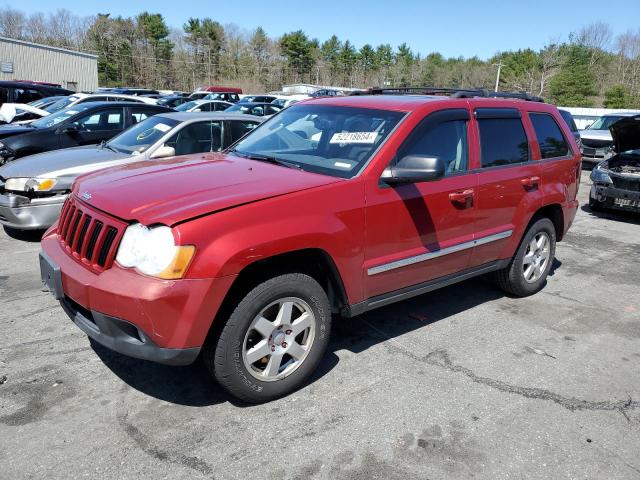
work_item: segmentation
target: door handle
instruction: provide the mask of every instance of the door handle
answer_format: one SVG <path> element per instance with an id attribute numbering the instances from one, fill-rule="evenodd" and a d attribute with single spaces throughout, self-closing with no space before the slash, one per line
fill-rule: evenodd
<path id="1" fill-rule="evenodd" d="M 521 183 L 525 189 L 530 190 L 537 188 L 540 182 L 540 177 L 538 176 L 531 176 L 533 177 L 528 177 L 521 180 Z"/>
<path id="2" fill-rule="evenodd" d="M 465 208 L 469 208 L 473 205 L 474 191 L 473 189 L 468 189 L 463 191 L 457 192 L 453 192 L 449 194 L 449 198 L 451 202 L 457 205 Z"/>

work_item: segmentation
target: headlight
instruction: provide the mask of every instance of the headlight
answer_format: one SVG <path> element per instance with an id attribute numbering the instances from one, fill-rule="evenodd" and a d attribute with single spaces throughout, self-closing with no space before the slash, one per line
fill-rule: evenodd
<path id="1" fill-rule="evenodd" d="M 186 246 L 176 246 L 171 228 L 163 226 L 149 228 L 137 222 L 127 228 L 119 246 L 116 261 L 125 268 L 136 268 L 140 273 L 165 279 L 175 279 L 182 278 L 195 252 L 195 247 L 190 245 Z"/>
<path id="2" fill-rule="evenodd" d="M 8 178 L 5 183 L 5 189 L 13 191 L 37 191 L 41 192 L 50 191 L 55 187 L 58 182 L 58 179 L 44 178 Z"/>
<path id="3" fill-rule="evenodd" d="M 613 183 L 608 173 L 604 170 L 597 166 L 592 171 L 590 176 L 591 180 L 595 183 L 604 183 L 611 184 Z"/>

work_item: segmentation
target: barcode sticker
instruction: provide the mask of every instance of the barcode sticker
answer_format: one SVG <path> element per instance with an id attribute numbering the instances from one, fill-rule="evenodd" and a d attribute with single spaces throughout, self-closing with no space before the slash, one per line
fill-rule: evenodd
<path id="1" fill-rule="evenodd" d="M 340 132 L 334 134 L 330 140 L 329 144 L 373 144 L 377 138 L 378 132 Z"/>

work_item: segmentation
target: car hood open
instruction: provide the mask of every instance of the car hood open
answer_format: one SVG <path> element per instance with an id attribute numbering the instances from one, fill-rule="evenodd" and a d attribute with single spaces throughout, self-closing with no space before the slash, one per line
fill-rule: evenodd
<path id="1" fill-rule="evenodd" d="M 35 177 L 53 178 L 66 177 L 74 177 L 100 169 L 116 165 L 120 160 L 130 158 L 129 154 L 119 153 L 92 145 L 50 151 L 25 157 L 8 163 L 0 168 L 0 176 L 4 178 Z"/>
<path id="2" fill-rule="evenodd" d="M 620 153 L 632 150 L 636 150 L 640 149 L 640 115 L 626 117 L 616 122 L 612 125 L 609 128 L 613 139 L 615 151 Z"/>
<path id="3" fill-rule="evenodd" d="M 199 216 L 268 198 L 341 181 L 342 179 L 223 154 L 198 154 L 162 160 L 138 162 L 104 170 L 80 177 L 74 186 L 74 194 L 96 208 L 127 221 L 137 221 L 146 225 L 160 224 L 171 225 Z"/>

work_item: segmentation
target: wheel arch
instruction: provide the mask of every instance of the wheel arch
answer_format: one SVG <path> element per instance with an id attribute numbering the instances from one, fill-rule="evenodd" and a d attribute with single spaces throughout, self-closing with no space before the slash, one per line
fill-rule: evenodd
<path id="1" fill-rule="evenodd" d="M 548 218 L 554 225 L 556 236 L 556 241 L 561 241 L 564 236 L 564 214 L 561 204 L 553 203 L 544 206 L 537 210 L 532 217 L 524 232 L 526 233 L 531 225 L 541 218 Z"/>
<path id="2" fill-rule="evenodd" d="M 254 287 L 270 278 L 287 273 L 301 273 L 309 275 L 317 281 L 327 293 L 333 313 L 339 313 L 344 306 L 348 305 L 348 298 L 341 275 L 333 259 L 325 250 L 318 248 L 307 248 L 281 253 L 270 257 L 257 260 L 245 266 L 239 273 L 230 288 L 214 320 L 210 333 L 217 331 L 224 323 L 224 319 L 229 317 L 235 307 L 244 296 Z"/>

